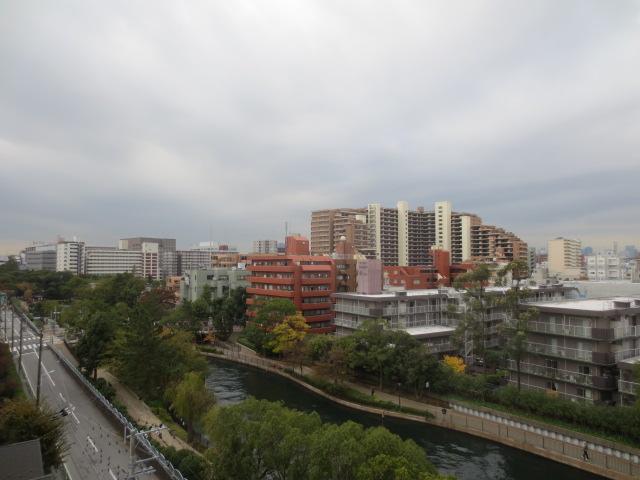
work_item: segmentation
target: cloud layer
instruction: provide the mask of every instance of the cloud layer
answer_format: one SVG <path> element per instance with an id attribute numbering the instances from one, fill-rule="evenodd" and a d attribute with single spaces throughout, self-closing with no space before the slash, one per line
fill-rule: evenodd
<path id="1" fill-rule="evenodd" d="M 282 238 L 286 220 L 294 231 L 307 232 L 310 210 L 380 202 L 390 205 L 404 198 L 414 207 L 449 198 L 457 209 L 478 213 L 487 222 L 504 226 L 536 246 L 557 235 L 580 237 L 587 244 L 605 246 L 610 240 L 640 244 L 640 2 L 634 1 L 500 2 L 448 2 L 284 1 L 122 2 L 62 1 L 51 3 L 16 0 L 3 3 L 0 25 L 0 146 L 2 220 L 0 253 L 32 240 L 77 235 L 93 244 L 113 244 L 117 238 L 130 235 L 168 235 L 184 246 L 210 237 L 248 247 L 254 238 Z"/>

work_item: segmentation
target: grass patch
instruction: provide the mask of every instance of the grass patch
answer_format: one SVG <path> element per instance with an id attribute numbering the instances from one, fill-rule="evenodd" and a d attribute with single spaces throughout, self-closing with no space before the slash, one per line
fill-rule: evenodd
<path id="1" fill-rule="evenodd" d="M 463 397 L 455 395 L 447 395 L 442 398 L 453 401 L 468 407 L 483 407 L 536 421 L 542 424 L 546 424 L 563 428 L 567 430 L 576 432 L 600 438 L 612 442 L 620 443 L 633 448 L 640 448 L 640 443 L 626 437 L 608 434 L 602 432 L 598 430 L 553 418 L 544 417 L 520 410 L 515 408 L 511 408 L 504 405 L 487 401 L 477 400 L 473 400 Z"/>
<path id="2" fill-rule="evenodd" d="M 341 384 L 337 384 L 320 377 L 297 374 L 289 370 L 290 374 L 303 380 L 313 386 L 332 396 L 358 404 L 414 415 L 421 416 L 427 419 L 435 418 L 432 414 L 426 410 L 418 409 L 399 405 L 393 402 L 381 400 L 377 399 L 355 389 Z"/>
<path id="3" fill-rule="evenodd" d="M 251 342 L 249 340 L 242 336 L 239 336 L 237 339 L 237 343 L 238 343 L 255 351 L 256 351 L 256 346 Z"/>
<path id="4" fill-rule="evenodd" d="M 204 352 L 216 354 L 221 354 L 222 352 L 218 348 L 208 345 L 196 345 L 197 350 Z"/>

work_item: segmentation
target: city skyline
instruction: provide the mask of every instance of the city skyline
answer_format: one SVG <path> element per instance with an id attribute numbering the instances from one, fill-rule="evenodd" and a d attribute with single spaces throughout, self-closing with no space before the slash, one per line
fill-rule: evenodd
<path id="1" fill-rule="evenodd" d="M 170 2 L 153 7 L 125 2 L 107 4 L 10 2 L 0 20 L 0 56 L 5 74 L 0 77 L 0 163 L 4 180 L 0 195 L 5 210 L 0 231 L 0 253 L 13 253 L 33 241 L 76 236 L 93 245 L 113 245 L 120 238 L 138 234 L 177 238 L 183 248 L 207 239 L 236 244 L 245 251 L 254 239 L 283 239 L 285 220 L 290 231 L 308 234 L 311 210 L 378 203 L 392 207 L 400 197 L 414 207 L 448 199 L 461 211 L 477 212 L 486 223 L 500 225 L 537 247 L 558 236 L 581 239 L 583 245 L 604 250 L 615 240 L 621 246 L 640 243 L 640 192 L 636 185 L 640 167 L 640 108 L 640 4 L 630 2 L 605 2 L 473 3 L 464 6 L 410 2 L 388 6 L 278 2 L 267 5 L 192 3 L 188 10 Z"/>

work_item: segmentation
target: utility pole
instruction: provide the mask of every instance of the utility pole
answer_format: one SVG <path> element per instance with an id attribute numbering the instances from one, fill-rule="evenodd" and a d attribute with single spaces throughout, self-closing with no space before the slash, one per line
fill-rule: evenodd
<path id="1" fill-rule="evenodd" d="M 15 316 L 12 311 L 11 317 L 12 327 L 11 331 L 12 335 L 11 344 L 11 349 L 13 349 L 15 342 L 15 335 L 14 322 Z"/>
<path id="2" fill-rule="evenodd" d="M 5 339 L 8 343 L 7 326 L 7 306 L 6 302 L 3 309 L 4 311 L 4 327 Z"/>
<path id="3" fill-rule="evenodd" d="M 23 335 L 23 327 L 24 323 L 21 317 L 20 322 L 20 329 L 19 350 L 19 372 L 22 367 L 22 355 Z"/>
<path id="4" fill-rule="evenodd" d="M 42 362 L 42 358 L 43 336 L 43 331 L 41 328 L 40 335 L 39 348 L 38 359 L 37 382 L 36 405 L 39 405 L 40 395 L 41 378 Z"/>

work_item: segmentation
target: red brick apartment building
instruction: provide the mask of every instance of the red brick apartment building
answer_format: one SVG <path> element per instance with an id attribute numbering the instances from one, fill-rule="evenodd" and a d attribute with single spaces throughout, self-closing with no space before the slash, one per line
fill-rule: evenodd
<path id="1" fill-rule="evenodd" d="M 326 256 L 313 256 L 309 254 L 309 242 L 305 237 L 292 236 L 286 238 L 286 250 L 284 255 L 265 254 L 249 255 L 251 265 L 246 268 L 250 271 L 247 305 L 250 307 L 263 299 L 284 298 L 291 300 L 302 314 L 311 328 L 310 333 L 329 333 L 335 330 L 332 320 L 334 315 L 330 296 L 336 291 L 336 278 L 334 261 Z"/>

